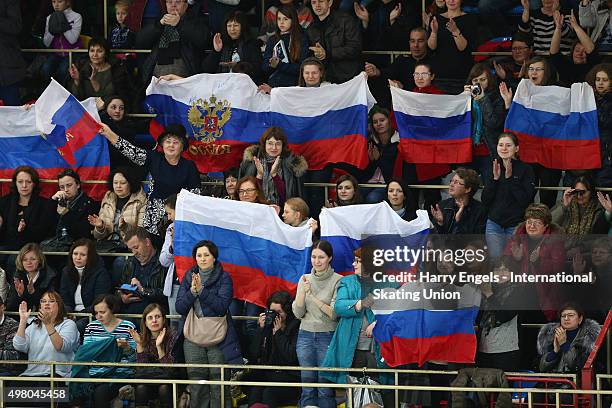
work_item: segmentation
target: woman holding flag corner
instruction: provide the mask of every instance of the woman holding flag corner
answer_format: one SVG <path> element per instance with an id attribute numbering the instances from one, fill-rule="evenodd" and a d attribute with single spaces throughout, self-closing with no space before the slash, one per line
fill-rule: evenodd
<path id="1" fill-rule="evenodd" d="M 151 188 L 149 192 L 143 225 L 152 234 L 159 237 L 160 233 L 159 224 L 165 214 L 164 201 L 168 196 L 178 193 L 183 188 L 199 193 L 201 187 L 199 174 L 194 163 L 182 157 L 182 152 L 189 146 L 185 128 L 178 124 L 169 124 L 158 138 L 158 146 L 161 146 L 162 152 L 146 150 L 135 146 L 115 133 L 108 125 L 102 123 L 100 132 L 110 143 L 135 164 L 143 166 L 147 172 L 150 172 L 152 178 Z"/>

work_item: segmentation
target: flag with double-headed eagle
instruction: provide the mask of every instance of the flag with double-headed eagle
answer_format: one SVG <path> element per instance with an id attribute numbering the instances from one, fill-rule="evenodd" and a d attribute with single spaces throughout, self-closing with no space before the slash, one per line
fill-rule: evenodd
<path id="1" fill-rule="evenodd" d="M 286 132 L 290 147 L 296 153 L 304 155 L 311 169 L 320 169 L 329 163 L 345 162 L 361 168 L 367 166 L 367 109 L 375 102 L 369 91 L 366 78 L 360 75 L 343 84 L 314 88 L 288 87 L 275 88 L 269 95 L 261 92 L 246 74 L 201 74 L 179 80 L 167 81 L 154 78 L 148 87 L 146 93 L 145 105 L 149 112 L 158 115 L 152 122 L 151 133 L 156 138 L 166 125 L 173 123 L 183 124 L 190 138 L 190 145 L 185 153 L 186 157 L 195 161 L 200 172 L 221 171 L 240 164 L 245 147 L 258 143 L 263 131 L 272 126 L 279 126 Z"/>

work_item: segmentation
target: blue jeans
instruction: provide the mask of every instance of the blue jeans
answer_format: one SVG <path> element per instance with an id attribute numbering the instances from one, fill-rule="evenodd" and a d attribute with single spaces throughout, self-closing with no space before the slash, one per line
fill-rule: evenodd
<path id="1" fill-rule="evenodd" d="M 334 332 L 313 332 L 300 330 L 298 336 L 296 347 L 297 354 L 300 366 L 305 367 L 320 367 L 325 357 Z M 321 387 L 317 388 L 303 387 L 299 407 L 312 406 L 317 406 L 321 408 L 335 408 L 336 406 L 333 389 Z M 319 371 L 302 371 L 301 376 L 302 382 L 308 383 L 325 382 L 319 375 Z"/>
<path id="2" fill-rule="evenodd" d="M 506 245 L 507 240 L 514 232 L 517 226 L 505 227 L 501 226 L 490 219 L 487 219 L 486 226 L 485 235 L 489 256 L 492 258 L 498 258 L 501 256 Z"/>

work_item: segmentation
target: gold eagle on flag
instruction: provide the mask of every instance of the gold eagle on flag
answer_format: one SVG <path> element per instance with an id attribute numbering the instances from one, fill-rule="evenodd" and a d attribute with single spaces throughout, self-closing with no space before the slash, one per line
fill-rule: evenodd
<path id="1" fill-rule="evenodd" d="M 199 141 L 206 143 L 210 143 L 220 139 L 223 135 L 223 127 L 229 120 L 231 116 L 231 104 L 226 100 L 219 100 L 216 96 L 212 95 L 209 99 L 200 98 L 192 102 L 188 114 L 188 120 L 192 128 L 194 138 Z"/>

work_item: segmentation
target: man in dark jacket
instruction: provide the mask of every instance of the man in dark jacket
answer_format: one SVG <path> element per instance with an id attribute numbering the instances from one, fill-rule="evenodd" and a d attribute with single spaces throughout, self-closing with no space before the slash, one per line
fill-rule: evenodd
<path id="1" fill-rule="evenodd" d="M 433 220 L 433 224 L 438 232 L 442 234 L 484 234 L 487 216 L 486 208 L 477 200 L 473 198 L 480 185 L 480 180 L 478 175 L 473 169 L 458 168 L 450 181 L 449 192 L 450 198 L 442 201 L 431 209 Z"/>
<path id="2" fill-rule="evenodd" d="M 21 13 L 19 5 L 19 0 L 0 0 L 0 54 L 2 57 L 0 60 L 0 100 L 6 105 L 16 106 L 21 104 L 18 83 L 25 77 L 25 62 L 22 56 L 20 46 L 18 40 L 22 25 Z"/>
<path id="3" fill-rule="evenodd" d="M 251 343 L 251 347 L 249 359 L 255 364 L 285 366 L 292 366 L 299 365 L 296 349 L 300 321 L 294 317 L 291 306 L 293 300 L 288 292 L 280 291 L 272 294 L 267 302 L 267 311 L 259 315 L 258 328 L 255 336 Z M 249 404 L 262 403 L 271 406 L 283 405 L 293 403 L 299 399 L 301 389 L 292 387 L 253 387 L 249 392 Z M 254 374 L 258 381 L 264 380 L 271 383 L 282 382 L 300 382 L 299 372 L 295 371 L 263 370 Z"/>
<path id="4" fill-rule="evenodd" d="M 195 10 L 188 10 L 188 4 L 186 0 L 169 0 L 166 4 L 168 10 L 159 21 L 152 25 L 144 27 L 136 36 L 136 48 L 153 49 L 144 63 L 142 69 L 142 78 L 144 85 L 148 84 L 152 75 L 159 76 L 169 74 L 174 74 L 185 77 L 198 73 L 205 47 L 209 43 L 208 36 L 209 31 L 204 22 L 198 15 Z"/>
<path id="5" fill-rule="evenodd" d="M 58 175 L 58 179 L 59 191 L 52 196 L 53 200 L 57 201 L 57 212 L 59 215 L 59 220 L 57 226 L 57 236 L 60 237 L 64 234 L 64 229 L 67 234 L 72 240 L 76 240 L 80 238 L 92 238 L 91 232 L 92 228 L 87 219 L 88 216 L 99 212 L 100 204 L 89 197 L 82 191 L 79 175 L 73 169 L 68 169 L 61 171 Z"/>
<path id="6" fill-rule="evenodd" d="M 326 68 L 326 80 L 335 83 L 341 83 L 351 79 L 362 71 L 361 53 L 362 49 L 361 31 L 356 19 L 342 12 L 330 10 L 334 0 L 312 0 L 311 5 L 316 16 L 312 24 L 307 29 L 310 45 L 315 57 L 324 63 Z"/>
<path id="7" fill-rule="evenodd" d="M 159 303 L 163 305 L 167 308 L 167 299 L 163 294 L 163 290 L 166 272 L 164 267 L 159 263 L 159 255 L 153 246 L 148 232 L 143 227 L 132 227 L 127 229 L 124 239 L 126 245 L 134 255 L 125 265 L 123 272 L 123 276 L 122 283 L 137 287 L 135 291 L 128 291 L 120 290 L 120 294 L 123 305 L 121 312 L 138 314 L 142 313 L 147 306 L 152 303 Z"/>

